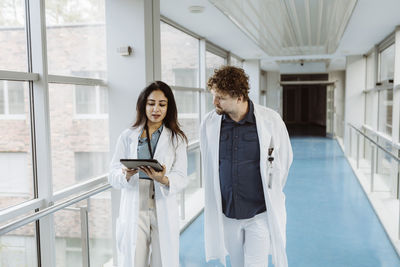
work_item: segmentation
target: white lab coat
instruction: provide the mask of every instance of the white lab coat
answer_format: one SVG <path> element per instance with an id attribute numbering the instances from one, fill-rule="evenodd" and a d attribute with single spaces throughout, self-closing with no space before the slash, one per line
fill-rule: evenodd
<path id="1" fill-rule="evenodd" d="M 179 267 L 179 221 L 178 206 L 176 194 L 185 188 L 188 184 L 187 175 L 187 143 L 181 138 L 174 137 L 172 142 L 171 137 L 172 131 L 164 126 L 163 130 L 159 138 L 153 158 L 166 166 L 166 175 L 169 179 L 169 188 L 155 181 L 155 196 L 157 217 L 160 242 L 161 258 L 163 267 Z M 121 195 L 119 216 L 116 223 L 116 236 L 118 256 L 118 266 L 123 267 L 134 267 L 134 262 L 137 234 L 137 223 L 139 208 L 139 174 L 133 175 L 128 183 L 122 171 L 123 166 L 119 160 L 123 158 L 137 158 L 137 152 L 138 138 L 141 132 L 142 127 L 125 129 L 119 137 L 110 167 L 109 182 L 114 188 L 121 189 Z"/>
<path id="2" fill-rule="evenodd" d="M 271 242 L 270 251 L 272 255 L 272 260 L 276 267 L 287 267 L 286 244 L 286 218 L 285 197 L 283 190 L 291 163 L 293 158 L 292 150 L 287 130 L 284 123 L 278 113 L 268 108 L 254 104 L 254 111 L 260 146 L 260 169 L 267 211 L 267 218 L 270 231 Z M 201 150 L 205 196 L 205 212 L 204 224 L 205 230 L 205 242 L 206 260 L 218 259 L 225 265 L 225 257 L 227 253 L 225 248 L 224 239 L 223 217 L 219 175 L 219 146 L 221 123 L 222 116 L 217 114 L 215 111 L 211 111 L 205 118 L 201 126 L 200 146 Z M 269 146 L 274 148 L 272 155 L 274 158 L 272 168 L 270 168 L 267 160 Z"/>

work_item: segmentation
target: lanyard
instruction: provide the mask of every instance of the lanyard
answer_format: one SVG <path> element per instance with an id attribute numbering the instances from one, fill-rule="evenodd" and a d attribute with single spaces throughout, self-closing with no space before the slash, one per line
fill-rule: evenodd
<path id="1" fill-rule="evenodd" d="M 145 128 L 147 136 L 147 141 L 148 147 L 151 157 L 152 160 L 154 156 L 153 155 L 152 149 L 150 141 L 150 137 L 148 127 L 146 122 Z"/>

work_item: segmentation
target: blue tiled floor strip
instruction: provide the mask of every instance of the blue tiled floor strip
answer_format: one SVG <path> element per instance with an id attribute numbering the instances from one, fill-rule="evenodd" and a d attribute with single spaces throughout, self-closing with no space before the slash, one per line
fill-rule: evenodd
<path id="1" fill-rule="evenodd" d="M 343 154 L 339 146 L 335 140 L 323 138 L 293 138 L 292 142 L 294 154 L 294 160 L 285 190 L 288 216 L 287 231 L 287 252 L 290 267 L 400 267 L 400 260 L 384 231 Z M 181 235 L 181 247 L 180 258 L 182 267 L 222 266 L 215 262 L 206 263 L 204 253 L 203 214 Z"/>

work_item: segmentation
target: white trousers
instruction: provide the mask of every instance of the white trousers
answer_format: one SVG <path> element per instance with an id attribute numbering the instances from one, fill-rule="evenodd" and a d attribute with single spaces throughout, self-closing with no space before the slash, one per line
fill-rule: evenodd
<path id="1" fill-rule="evenodd" d="M 263 212 L 250 219 L 233 219 L 223 216 L 225 246 L 230 256 L 231 264 L 232 267 L 268 267 L 268 259 L 270 239 L 269 229 L 267 221 L 267 212 Z"/>
<path id="2" fill-rule="evenodd" d="M 139 181 L 140 198 L 139 201 L 140 205 L 139 210 L 136 248 L 135 253 L 135 267 L 162 267 L 159 239 L 159 235 L 157 223 L 156 207 L 154 197 L 154 182 L 149 180 L 141 179 Z"/>

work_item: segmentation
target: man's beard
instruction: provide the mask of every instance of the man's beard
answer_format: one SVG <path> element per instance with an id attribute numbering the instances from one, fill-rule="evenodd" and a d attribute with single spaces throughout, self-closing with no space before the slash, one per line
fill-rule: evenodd
<path id="1" fill-rule="evenodd" d="M 221 108 L 215 107 L 215 110 L 218 115 L 224 115 L 225 113 Z"/>

